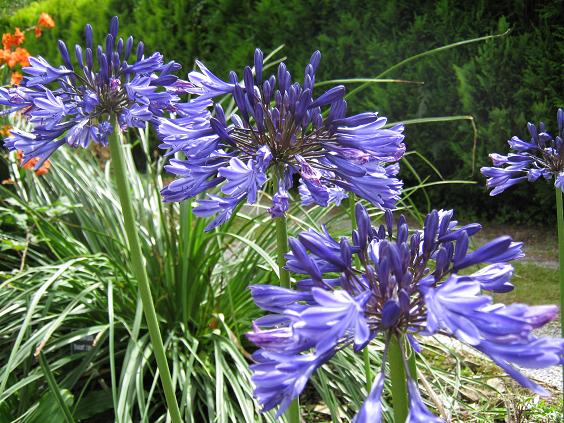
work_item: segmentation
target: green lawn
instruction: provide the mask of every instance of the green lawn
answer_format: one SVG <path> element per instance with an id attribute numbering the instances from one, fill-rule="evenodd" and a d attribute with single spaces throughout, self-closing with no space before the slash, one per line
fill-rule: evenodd
<path id="1" fill-rule="evenodd" d="M 512 279 L 515 289 L 508 293 L 494 295 L 495 300 L 505 303 L 511 303 L 515 302 L 526 303 L 531 305 L 550 304 L 559 304 L 560 299 L 558 273 L 558 269 L 553 267 L 539 265 L 533 262 L 523 262 L 517 261 L 512 263 L 515 269 Z"/>
<path id="2" fill-rule="evenodd" d="M 481 222 L 484 228 L 474 238 L 472 248 L 477 248 L 499 236 L 509 235 L 516 241 L 523 242 L 523 250 L 526 256 L 522 259 L 511 262 L 515 269 L 512 279 L 515 289 L 508 293 L 494 295 L 495 301 L 507 304 L 515 302 L 524 303 L 532 305 L 553 304 L 560 304 L 560 298 L 558 267 L 558 249 L 555 228 L 546 227 L 502 225 L 492 224 L 488 222 Z"/>

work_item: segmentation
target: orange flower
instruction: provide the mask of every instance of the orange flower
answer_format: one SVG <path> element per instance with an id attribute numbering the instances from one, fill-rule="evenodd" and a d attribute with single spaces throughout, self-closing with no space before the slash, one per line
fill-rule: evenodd
<path id="1" fill-rule="evenodd" d="M 42 29 L 38 26 L 36 26 L 34 30 L 34 31 L 36 38 L 39 38 L 42 34 Z"/>
<path id="2" fill-rule="evenodd" d="M 8 56 L 6 62 L 9 68 L 14 68 L 17 64 L 17 58 L 15 54 L 15 53 L 10 51 Z"/>
<path id="3" fill-rule="evenodd" d="M 28 51 L 24 48 L 17 47 L 15 51 L 9 52 L 8 59 L 7 57 L 6 62 L 10 68 L 13 68 L 19 64 L 20 66 L 24 67 L 29 66 L 29 59 L 30 55 Z"/>
<path id="4" fill-rule="evenodd" d="M 0 49 L 0 65 L 6 63 L 11 54 L 12 53 L 8 50 Z"/>
<path id="5" fill-rule="evenodd" d="M 39 18 L 37 24 L 38 27 L 47 28 L 53 28 L 55 27 L 55 23 L 54 21 L 49 14 L 48 14 L 44 12 L 42 13 L 41 13 Z"/>
<path id="6" fill-rule="evenodd" d="M 25 34 L 17 27 L 16 28 L 14 34 L 12 37 L 12 38 L 14 45 L 14 46 L 18 46 L 22 44 L 24 42 L 25 38 Z"/>
<path id="7" fill-rule="evenodd" d="M 23 152 L 19 149 L 16 153 L 16 157 L 24 169 L 28 170 L 33 169 L 38 160 L 38 158 L 33 158 L 29 160 L 24 164 L 23 161 Z"/>
<path id="8" fill-rule="evenodd" d="M 21 83 L 23 76 L 20 72 L 16 71 L 11 74 L 11 84 L 14 85 L 18 85 Z"/>
<path id="9" fill-rule="evenodd" d="M 10 136 L 10 132 L 11 126 L 9 125 L 1 125 L 0 128 L 0 136 L 5 137 L 6 137 Z"/>
<path id="10" fill-rule="evenodd" d="M 51 165 L 49 160 L 45 161 L 41 167 L 35 171 L 36 176 L 40 176 L 49 172 L 49 170 Z"/>
<path id="11" fill-rule="evenodd" d="M 13 47 L 16 47 L 22 44 L 25 38 L 25 36 L 23 32 L 18 28 L 17 27 L 13 35 L 9 33 L 4 33 L 2 36 L 2 42 L 4 49 L 9 50 Z"/>
<path id="12" fill-rule="evenodd" d="M 2 180 L 1 184 L 4 185 L 15 185 L 15 181 L 11 178 L 3 180 Z"/>
<path id="13" fill-rule="evenodd" d="M 49 160 L 47 160 L 35 171 L 35 175 L 38 176 L 48 173 L 51 165 Z M 32 170 L 40 159 L 36 157 L 31 159 L 27 163 L 23 164 L 23 168 L 27 170 Z M 21 150 L 16 151 L 16 156 L 20 163 L 23 161 L 23 154 Z"/>
<path id="14" fill-rule="evenodd" d="M 9 33 L 4 33 L 2 36 L 2 44 L 4 48 L 4 49 L 9 50 L 11 49 L 12 43 L 12 35 Z"/>
<path id="15" fill-rule="evenodd" d="M 23 152 L 21 150 L 17 150 L 16 152 L 16 156 L 17 160 L 21 163 L 23 159 Z"/>
<path id="16" fill-rule="evenodd" d="M 26 67 L 30 65 L 29 61 L 30 53 L 25 48 L 21 48 L 17 47 L 14 53 L 16 55 L 16 59 L 19 64 L 23 67 Z"/>

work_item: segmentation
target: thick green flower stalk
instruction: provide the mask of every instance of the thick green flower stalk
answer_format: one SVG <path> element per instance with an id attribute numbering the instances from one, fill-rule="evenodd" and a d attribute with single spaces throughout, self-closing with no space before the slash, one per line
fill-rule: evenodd
<path id="1" fill-rule="evenodd" d="M 151 293 L 149 281 L 141 250 L 131 198 L 131 188 L 128 181 L 120 134 L 117 130 L 111 138 L 109 143 L 112 159 L 112 163 L 115 175 L 115 181 L 117 186 L 124 219 L 124 225 L 127 237 L 134 276 L 138 283 L 146 321 L 168 407 L 173 423 L 182 423 L 180 411 L 176 400 L 175 391 L 169 369 L 154 304 Z"/>
<path id="2" fill-rule="evenodd" d="M 280 286 L 284 288 L 290 288 L 290 278 L 288 270 L 285 269 L 285 265 L 286 261 L 285 256 L 289 249 L 287 227 L 287 219 L 284 213 L 282 215 L 275 219 L 277 242 L 277 262 L 279 270 L 279 276 Z M 299 400 L 297 397 L 290 405 L 286 413 L 285 413 L 288 423 L 300 423 L 300 415 Z"/>

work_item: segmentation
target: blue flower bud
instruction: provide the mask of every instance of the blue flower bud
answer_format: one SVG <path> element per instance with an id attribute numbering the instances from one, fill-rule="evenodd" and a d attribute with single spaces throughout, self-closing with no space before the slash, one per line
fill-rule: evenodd
<path id="1" fill-rule="evenodd" d="M 124 44 L 123 39 L 120 37 L 117 42 L 116 48 L 116 52 L 121 56 L 123 52 Z"/>
<path id="2" fill-rule="evenodd" d="M 113 16 L 110 21 L 109 32 L 109 36 L 110 34 L 114 40 L 117 36 L 118 31 L 119 27 L 119 21 L 117 16 Z"/>
<path id="3" fill-rule="evenodd" d="M 337 102 L 338 100 L 342 100 L 344 96 L 345 92 L 345 88 L 343 85 L 339 85 L 328 90 L 326 92 L 316 99 L 308 106 L 309 108 L 318 107 Z"/>
<path id="4" fill-rule="evenodd" d="M 255 51 L 254 58 L 254 64 L 256 81 L 260 84 L 262 82 L 263 64 L 263 54 L 261 50 L 257 48 Z"/>
<path id="5" fill-rule="evenodd" d="M 82 69 L 84 66 L 82 53 L 82 49 L 79 45 L 75 45 L 75 56 L 79 65 L 80 68 Z"/>
<path id="6" fill-rule="evenodd" d="M 114 37 L 110 34 L 107 34 L 105 42 L 106 48 L 106 56 L 110 59 L 113 55 Z"/>
<path id="7" fill-rule="evenodd" d="M 58 40 L 58 48 L 59 50 L 64 64 L 67 69 L 72 70 L 74 69 L 73 66 L 71 62 L 69 53 L 65 43 L 61 40 Z"/>
<path id="8" fill-rule="evenodd" d="M 382 326 L 384 329 L 388 329 L 394 326 L 398 321 L 401 315 L 401 309 L 399 303 L 395 300 L 391 299 L 387 300 L 382 309 Z"/>
<path id="9" fill-rule="evenodd" d="M 92 51 L 90 48 L 86 48 L 85 53 L 85 64 L 88 69 L 91 70 L 93 69 L 93 58 Z"/>
<path id="10" fill-rule="evenodd" d="M 128 60 L 132 50 L 133 46 L 133 37 L 131 36 L 130 35 L 127 39 L 125 47 L 124 58 L 124 60 Z"/>
<path id="11" fill-rule="evenodd" d="M 321 58 L 321 54 L 319 50 L 316 50 L 312 55 L 310 59 L 310 63 L 312 67 L 313 71 L 313 73 L 315 73 L 320 62 Z"/>
<path id="12" fill-rule="evenodd" d="M 139 61 L 143 59 L 144 53 L 144 43 L 141 41 L 139 41 L 137 46 L 136 55 L 137 61 Z"/>
<path id="13" fill-rule="evenodd" d="M 85 27 L 85 33 L 86 47 L 91 49 L 92 51 L 93 45 L 93 34 L 92 27 L 90 24 L 86 24 Z"/>

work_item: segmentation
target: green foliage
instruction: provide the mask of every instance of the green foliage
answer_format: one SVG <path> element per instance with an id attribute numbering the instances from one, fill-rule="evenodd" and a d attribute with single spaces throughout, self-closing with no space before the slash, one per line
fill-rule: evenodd
<path id="1" fill-rule="evenodd" d="M 37 179 L 31 172 L 13 171 L 14 191 L 0 187 L 0 208 L 3 226 L 13 238 L 23 240 L 23 249 L 0 249 L 0 263 L 6 263 L 5 272 L 0 273 L 0 367 L 0 405 L 0 421 L 33 419 L 47 407 L 55 420 L 64 422 L 65 404 L 76 421 L 164 421 L 164 402 L 148 337 L 142 318 L 142 311 L 126 250 L 119 203 L 107 162 L 97 160 L 93 151 L 58 150 L 50 172 Z M 251 393 L 248 344 L 243 336 L 260 312 L 252 303 L 246 287 L 251 283 L 275 282 L 274 233 L 266 207 L 241 209 L 236 220 L 212 233 L 204 234 L 205 219 L 193 219 L 189 204 L 162 204 L 159 194 L 163 159 L 150 162 L 147 132 L 140 132 L 140 141 L 129 144 L 140 150 L 145 160 L 146 174 L 137 173 L 131 154 L 127 155 L 128 173 L 131 179 L 142 247 L 173 376 L 186 421 L 274 421 L 271 414 L 261 415 Z M 349 421 L 366 396 L 363 383 L 350 383 L 363 379 L 362 357 L 348 350 L 338 355 L 314 377 L 315 400 L 326 403 L 334 421 Z M 291 234 L 330 221 L 333 230 L 350 231 L 349 224 L 343 225 L 343 210 L 315 207 L 306 211 L 298 204 L 289 215 Z M 435 390 L 456 396 L 461 374 L 449 379 L 446 372 L 426 368 L 423 373 Z M 370 349 L 373 368 L 380 368 L 382 345 L 377 343 Z M 404 206 L 417 217 L 417 212 L 407 200 Z M 45 358 L 43 369 L 36 362 L 41 353 Z M 471 390 L 477 388 L 475 381 L 465 381 Z M 421 186 L 407 188 L 409 193 L 416 192 Z"/>
<path id="2" fill-rule="evenodd" d="M 11 404 L 0 412 L 9 415 L 8 421 L 26 415 L 30 418 L 45 407 L 43 396 L 48 391 L 55 421 L 64 421 L 61 397 L 77 421 L 164 421 L 164 400 L 160 390 L 150 343 L 141 318 L 141 309 L 126 250 L 118 199 L 108 170 L 101 167 L 90 151 L 81 157 L 68 150 L 57 154 L 57 163 L 47 175 L 37 179 L 31 172 L 16 178 L 15 193 L 2 188 L 0 208 L 13 211 L 6 215 L 6 223 L 13 236 L 25 239 L 26 255 L 10 250 L 0 251 L 0 263 L 8 257 L 14 271 L 1 273 L 0 306 L 0 403 Z M 258 312 L 245 288 L 250 281 L 260 283 L 273 277 L 269 263 L 255 253 L 257 248 L 272 249 L 272 238 L 260 220 L 243 219 L 238 228 L 224 227 L 225 233 L 203 233 L 204 220 L 191 220 L 178 228 L 179 205 L 163 205 L 160 199 L 162 161 L 147 165 L 147 174 L 137 174 L 132 159 L 128 154 L 127 163 L 133 187 L 143 250 L 166 346 L 186 421 L 211 421 L 213 416 L 225 416 L 218 421 L 252 421 L 259 409 L 252 398 L 246 348 L 239 341 Z M 36 360 L 41 351 L 49 365 L 41 369 Z M 243 235 L 248 231 L 256 235 L 261 248 Z M 147 135 L 141 134 L 141 148 L 146 151 Z M 254 421 L 272 421 L 272 416 L 267 414 Z"/>
<path id="3" fill-rule="evenodd" d="M 34 0 L 0 0 L 0 17 L 7 16 L 17 10 L 25 6 Z"/>
<path id="4" fill-rule="evenodd" d="M 14 172 L 14 191 L 0 187 L 0 208 L 3 228 L 15 239 L 23 240 L 23 249 L 0 249 L 0 262 L 6 266 L 0 276 L 0 383 L 0 406 L 0 416 L 6 415 L 5 422 L 28 415 L 31 420 L 48 405 L 54 418 L 63 421 L 63 407 L 55 399 L 61 397 L 76 421 L 164 421 L 164 398 L 160 390 L 149 339 L 143 324 L 140 303 L 127 254 L 119 204 L 107 162 L 100 163 L 91 151 L 79 152 L 60 149 L 49 173 L 37 179 L 31 172 Z M 149 162 L 148 135 L 141 131 L 139 141 L 131 144 L 141 151 L 145 160 L 146 174 L 136 172 L 131 153 L 127 155 L 127 165 L 132 184 L 142 247 L 173 376 L 186 421 L 274 421 L 271 414 L 261 415 L 251 393 L 248 345 L 243 336 L 260 312 L 252 302 L 246 287 L 251 283 L 275 282 L 274 232 L 264 205 L 259 216 L 256 208 L 242 208 L 238 219 L 209 234 L 204 233 L 205 219 L 193 219 L 188 201 L 182 204 L 162 204 L 159 194 L 163 161 Z M 366 396 L 361 383 L 341 393 L 351 380 L 361 380 L 362 357 L 349 351 L 340 355 L 318 375 L 313 383 L 322 399 L 329 404 L 333 414 L 349 420 Z M 315 208 L 305 211 L 298 204 L 289 216 L 292 233 L 312 227 L 319 228 L 320 222 L 341 220 L 341 213 L 332 208 Z M 375 367 L 380 365 L 380 349 L 373 349 L 372 359 Z M 40 353 L 44 354 L 48 367 L 41 369 L 36 362 Z M 56 381 L 47 384 L 49 373 Z"/>

